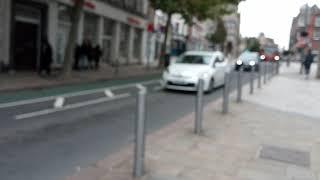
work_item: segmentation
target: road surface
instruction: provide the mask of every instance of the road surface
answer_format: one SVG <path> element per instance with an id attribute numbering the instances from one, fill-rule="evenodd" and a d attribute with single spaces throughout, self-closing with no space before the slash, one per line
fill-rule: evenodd
<path id="1" fill-rule="evenodd" d="M 103 91 L 91 94 L 83 95 L 64 99 L 64 106 L 76 104 L 82 104 L 85 102 L 94 102 L 98 99 L 105 98 L 111 96 L 117 97 L 123 95 L 123 98 L 116 99 L 100 103 L 76 107 L 63 111 L 51 111 L 56 103 L 56 99 L 23 105 L 14 105 L 10 107 L 4 107 L 0 108 L 1 125 L 0 138 L 0 177 L 4 180 L 58 180 L 74 173 L 78 167 L 86 167 L 94 163 L 98 160 L 102 159 L 128 144 L 133 142 L 134 136 L 133 137 L 135 114 L 136 109 L 135 94 L 138 89 L 134 86 L 112 91 L 112 93 Z M 147 99 L 147 132 L 149 133 L 159 129 L 194 111 L 195 101 L 195 93 L 189 93 L 174 91 L 165 91 L 159 90 L 159 83 L 155 83 L 147 84 L 149 93 Z M 205 95 L 205 104 L 222 97 L 222 88 L 217 88 L 213 93 Z M 236 78 L 233 76 L 231 83 L 233 90 L 236 86 Z M 248 75 L 245 75 L 244 81 L 248 82 Z M 246 88 L 242 93 L 248 93 Z"/>

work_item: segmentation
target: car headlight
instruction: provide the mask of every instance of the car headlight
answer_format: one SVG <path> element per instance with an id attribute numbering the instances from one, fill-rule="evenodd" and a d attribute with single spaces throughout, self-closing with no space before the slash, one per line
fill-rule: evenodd
<path id="1" fill-rule="evenodd" d="M 266 58 L 266 56 L 265 55 L 261 55 L 260 58 L 260 59 L 265 60 Z"/>
<path id="2" fill-rule="evenodd" d="M 210 78 L 210 73 L 206 73 L 208 72 L 201 74 L 200 78 L 206 79 Z"/>
<path id="3" fill-rule="evenodd" d="M 242 65 L 244 63 L 240 60 L 237 60 L 236 64 L 238 65 Z"/>
<path id="4" fill-rule="evenodd" d="M 280 59 L 280 57 L 279 56 L 275 56 L 274 59 L 274 60 L 279 61 Z"/>
<path id="5" fill-rule="evenodd" d="M 255 61 L 250 61 L 249 64 L 250 66 L 254 66 L 256 64 Z"/>

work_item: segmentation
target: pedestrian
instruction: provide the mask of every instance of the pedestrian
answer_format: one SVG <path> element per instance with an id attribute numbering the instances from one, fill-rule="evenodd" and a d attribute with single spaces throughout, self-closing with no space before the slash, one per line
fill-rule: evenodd
<path id="1" fill-rule="evenodd" d="M 79 63 L 82 56 L 83 55 L 81 46 L 77 44 L 75 49 L 74 56 L 74 60 L 75 58 L 73 69 L 75 70 L 79 70 Z"/>
<path id="2" fill-rule="evenodd" d="M 80 59 L 84 60 L 88 61 L 86 62 L 87 68 L 91 68 L 92 60 L 92 48 L 91 41 L 89 39 L 85 39 L 83 42 L 82 46 L 81 47 L 81 51 L 83 55 L 83 58 Z M 85 64 L 85 62 L 82 63 Z"/>
<path id="3" fill-rule="evenodd" d="M 52 48 L 49 42 L 48 41 L 47 37 L 43 37 L 41 41 L 40 58 L 40 68 L 39 73 L 41 76 L 44 70 L 46 74 L 49 75 L 51 74 L 51 70 L 52 56 Z"/>
<path id="4" fill-rule="evenodd" d="M 96 45 L 93 49 L 92 56 L 93 59 L 95 64 L 94 65 L 95 70 L 98 70 L 99 68 L 99 63 L 102 55 L 102 51 L 100 47 L 100 45 Z"/>
<path id="5" fill-rule="evenodd" d="M 313 50 L 309 49 L 305 57 L 304 63 L 302 64 L 304 64 L 306 79 L 309 79 L 310 69 L 312 64 L 314 60 L 314 54 L 313 56 L 312 51 Z"/>

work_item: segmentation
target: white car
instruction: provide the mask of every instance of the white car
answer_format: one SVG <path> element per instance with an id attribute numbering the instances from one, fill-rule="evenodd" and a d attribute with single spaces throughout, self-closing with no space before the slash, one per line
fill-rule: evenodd
<path id="1" fill-rule="evenodd" d="M 177 59 L 175 63 L 171 64 L 163 74 L 163 78 L 164 88 L 168 89 L 188 91 L 197 91 L 198 83 L 200 78 L 204 78 L 204 91 L 209 92 L 213 90 L 214 88 L 219 86 L 224 85 L 224 77 L 227 70 L 227 62 L 225 61 L 223 53 L 218 51 L 216 52 L 194 51 L 189 51 L 182 55 Z"/>

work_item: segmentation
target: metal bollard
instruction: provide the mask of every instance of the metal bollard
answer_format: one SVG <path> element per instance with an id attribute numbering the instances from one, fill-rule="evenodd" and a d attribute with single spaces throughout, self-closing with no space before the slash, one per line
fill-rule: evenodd
<path id="1" fill-rule="evenodd" d="M 239 104 L 242 100 L 242 72 L 240 68 L 237 74 L 237 101 Z"/>
<path id="2" fill-rule="evenodd" d="M 144 172 L 144 168 L 145 140 L 145 130 L 146 110 L 146 97 L 147 91 L 145 87 L 141 86 L 139 86 L 139 91 L 137 97 L 137 107 L 135 127 L 135 151 L 134 162 L 133 173 L 134 177 L 139 177 L 143 176 Z"/>
<path id="3" fill-rule="evenodd" d="M 118 76 L 119 74 L 119 64 L 120 66 L 119 58 L 117 58 L 115 64 L 114 63 L 115 68 L 114 72 L 114 76 Z"/>
<path id="4" fill-rule="evenodd" d="M 195 121 L 195 134 L 200 135 L 202 131 L 202 127 L 203 113 L 203 104 L 204 84 L 204 80 L 201 78 L 200 77 L 198 84 L 197 94 L 196 99 L 196 104 Z"/>
<path id="5" fill-rule="evenodd" d="M 264 75 L 263 80 L 265 85 L 267 82 L 267 63 L 265 62 L 263 62 L 264 70 Z"/>
<path id="6" fill-rule="evenodd" d="M 258 72 L 258 88 L 261 88 L 261 83 L 262 85 L 261 80 L 261 70 L 262 72 L 261 62 L 259 62 L 258 67 L 259 67 Z"/>
<path id="7" fill-rule="evenodd" d="M 250 94 L 253 94 L 254 92 L 254 79 L 255 73 L 253 69 L 251 69 L 250 74 Z"/>
<path id="8" fill-rule="evenodd" d="M 271 62 L 269 62 L 268 67 L 269 70 L 268 79 L 270 81 L 272 77 L 272 66 Z"/>
<path id="9" fill-rule="evenodd" d="M 276 75 L 278 75 L 280 71 L 280 64 L 279 60 L 276 64 Z"/>
<path id="10" fill-rule="evenodd" d="M 226 71 L 224 80 L 225 84 L 224 82 L 223 95 L 223 108 L 222 112 L 223 114 L 227 114 L 229 111 L 229 92 L 230 88 L 229 90 L 230 86 L 230 73 L 227 72 Z"/>

